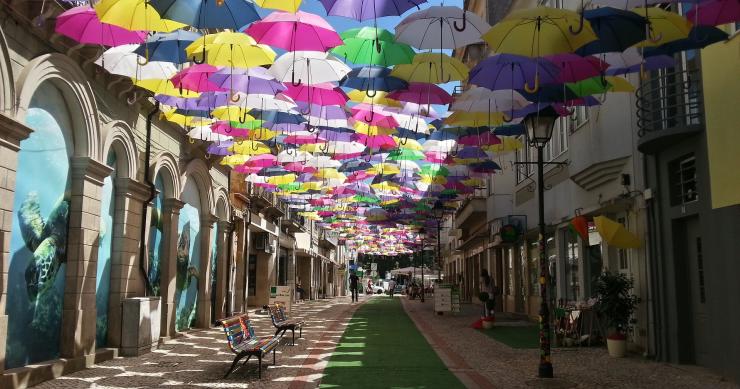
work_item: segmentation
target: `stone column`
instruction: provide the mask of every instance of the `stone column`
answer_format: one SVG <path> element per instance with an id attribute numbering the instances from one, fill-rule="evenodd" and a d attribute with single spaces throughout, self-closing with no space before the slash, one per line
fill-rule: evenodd
<path id="1" fill-rule="evenodd" d="M 201 251 L 198 286 L 198 292 L 196 318 L 196 327 L 202 328 L 206 328 L 210 327 L 211 299 L 211 284 L 210 280 L 212 271 L 210 265 L 213 247 L 212 246 L 211 238 L 214 233 L 213 228 L 218 219 L 215 215 L 205 214 L 201 219 L 200 233 Z"/>
<path id="2" fill-rule="evenodd" d="M 218 221 L 218 233 L 217 240 L 218 256 L 216 262 L 216 290 L 211 292 L 216 294 L 214 310 L 216 319 L 226 318 L 228 309 L 226 305 L 227 300 L 226 295 L 229 281 L 227 277 L 228 269 L 232 260 L 228 255 L 228 246 L 233 243 L 229 239 L 232 228 L 232 224 L 227 221 Z"/>
<path id="3" fill-rule="evenodd" d="M 76 359 L 95 354 L 96 323 L 96 282 L 100 227 L 101 191 L 104 179 L 112 172 L 111 167 L 87 157 L 74 157 L 70 159 L 71 191 L 71 201 L 70 201 L 65 284 L 63 304 L 60 349 L 60 354 L 63 358 Z"/>
<path id="4" fill-rule="evenodd" d="M 161 306 L 162 315 L 161 322 L 161 337 L 172 337 L 175 333 L 175 318 L 176 306 L 175 302 L 176 282 L 176 272 L 177 250 L 178 230 L 179 214 L 185 203 L 175 198 L 169 198 L 164 201 L 162 212 L 163 233 L 162 246 L 163 244 L 162 256 L 160 259 L 161 281 L 160 288 L 162 301 Z"/>
<path id="5" fill-rule="evenodd" d="M 18 153 L 20 149 L 20 142 L 29 136 L 33 130 L 0 113 L 0 220 L 3 220 L 0 224 L 0 374 L 4 371 L 8 322 L 6 310 L 8 279 L 8 272 L 11 255 L 10 250 L 12 221 L 14 216 L 13 211 Z"/>
<path id="6" fill-rule="evenodd" d="M 108 346 L 113 347 L 121 347 L 121 328 L 122 300 L 128 297 L 143 296 L 146 288 L 144 277 L 148 276 L 141 273 L 139 261 L 139 249 L 141 234 L 141 215 L 143 204 L 150 195 L 150 189 L 147 185 L 128 178 L 117 178 L 115 182 L 115 207 L 111 261 L 108 332 Z"/>

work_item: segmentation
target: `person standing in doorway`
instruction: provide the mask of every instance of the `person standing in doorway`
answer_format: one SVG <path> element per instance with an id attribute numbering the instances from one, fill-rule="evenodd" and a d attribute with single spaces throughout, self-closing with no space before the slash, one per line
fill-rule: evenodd
<path id="1" fill-rule="evenodd" d="M 352 298 L 352 302 L 357 302 L 358 300 L 358 290 L 359 278 L 354 272 L 349 276 L 351 294 Z"/>
<path id="2" fill-rule="evenodd" d="M 492 316 L 492 312 L 494 305 L 495 291 L 495 287 L 492 279 L 488 273 L 487 269 L 482 269 L 480 277 L 480 291 L 488 294 L 488 299 L 484 305 L 484 317 Z"/>

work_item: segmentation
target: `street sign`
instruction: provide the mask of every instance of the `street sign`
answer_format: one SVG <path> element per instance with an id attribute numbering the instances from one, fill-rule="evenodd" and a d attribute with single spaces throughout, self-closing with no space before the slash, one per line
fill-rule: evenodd
<path id="1" fill-rule="evenodd" d="M 371 271 L 377 271 L 377 263 L 371 263 Z"/>

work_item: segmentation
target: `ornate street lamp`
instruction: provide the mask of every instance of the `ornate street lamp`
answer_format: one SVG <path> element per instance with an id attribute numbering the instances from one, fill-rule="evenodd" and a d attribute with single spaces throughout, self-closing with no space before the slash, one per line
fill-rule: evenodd
<path id="1" fill-rule="evenodd" d="M 555 122 L 561 116 L 549 105 L 543 109 L 526 116 L 523 121 L 526 128 L 529 144 L 537 149 L 538 193 L 538 211 L 539 233 L 538 240 L 540 275 L 539 279 L 541 303 L 539 312 L 540 322 L 539 343 L 541 348 L 538 372 L 539 378 L 553 378 L 553 369 L 551 361 L 550 332 L 550 315 L 547 297 L 547 287 L 549 279 L 549 272 L 546 253 L 546 230 L 544 216 L 544 172 L 543 149 L 551 138 Z"/>

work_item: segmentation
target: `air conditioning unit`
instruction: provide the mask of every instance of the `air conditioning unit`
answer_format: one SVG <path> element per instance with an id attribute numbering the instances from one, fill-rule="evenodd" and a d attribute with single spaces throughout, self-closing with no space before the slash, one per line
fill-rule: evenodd
<path id="1" fill-rule="evenodd" d="M 266 248 L 265 252 L 271 254 L 275 252 L 275 248 L 271 245 L 267 245 Z"/>
<path id="2" fill-rule="evenodd" d="M 262 251 L 266 251 L 269 246 L 269 242 L 268 238 L 267 233 L 260 233 L 256 234 L 254 238 L 255 238 L 254 246 L 256 250 Z"/>

